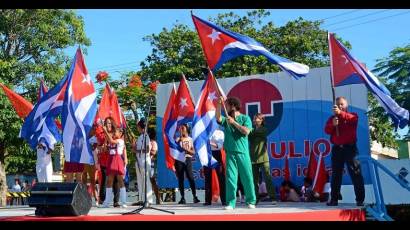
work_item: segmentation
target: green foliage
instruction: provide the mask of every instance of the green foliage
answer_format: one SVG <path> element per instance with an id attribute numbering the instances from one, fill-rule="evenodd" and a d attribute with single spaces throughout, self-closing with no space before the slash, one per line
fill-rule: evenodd
<path id="1" fill-rule="evenodd" d="M 84 24 L 82 18 L 76 15 L 75 11 L 71 10 L 41 9 L 28 9 L 6 10 L 2 9 L 0 12 L 0 82 L 4 83 L 11 89 L 19 93 L 31 102 L 37 102 L 37 91 L 39 87 L 40 79 L 43 78 L 47 86 L 51 88 L 66 74 L 70 63 L 71 57 L 64 55 L 64 49 L 76 45 L 90 45 L 90 41 L 86 36 L 84 30 Z M 12 157 L 6 161 L 8 169 L 12 171 L 25 170 L 29 168 L 34 168 L 35 155 L 18 136 L 23 121 L 16 114 L 10 103 L 1 90 L 0 97 L 0 161 L 4 162 L 6 157 Z"/>
<path id="2" fill-rule="evenodd" d="M 373 71 L 379 74 L 381 80 L 391 92 L 392 97 L 399 105 L 405 109 L 410 110 L 410 83 L 409 79 L 410 73 L 410 44 L 403 47 L 399 47 L 392 50 L 389 54 L 389 56 L 378 60 L 375 68 Z M 370 103 L 371 113 L 373 113 L 372 118 L 376 121 L 371 124 L 376 128 L 376 133 L 371 135 L 379 136 L 378 137 L 386 135 L 388 136 L 388 141 L 383 140 L 387 146 L 391 146 L 392 138 L 399 136 L 393 130 L 391 121 L 380 106 L 375 103 Z M 410 139 L 410 131 L 404 138 L 406 139 Z M 396 142 L 393 146 L 397 146 Z"/>

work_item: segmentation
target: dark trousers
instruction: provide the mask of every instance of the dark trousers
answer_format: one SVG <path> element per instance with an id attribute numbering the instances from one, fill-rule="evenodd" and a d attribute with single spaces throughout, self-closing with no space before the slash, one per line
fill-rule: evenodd
<path id="1" fill-rule="evenodd" d="M 101 179 L 101 183 L 99 191 L 99 201 L 101 204 L 103 203 L 105 199 L 106 189 L 106 178 L 107 180 L 106 173 L 106 167 L 102 166 L 101 167 L 101 174 L 102 178 Z M 119 201 L 119 190 L 120 190 L 118 181 L 116 177 L 115 177 L 113 182 L 113 186 L 114 200 L 113 199 L 114 204 L 118 203 Z"/>
<path id="2" fill-rule="evenodd" d="M 336 201 L 337 203 L 341 187 L 344 165 L 347 165 L 348 172 L 352 180 L 356 197 L 356 202 L 363 202 L 365 197 L 365 191 L 363 177 L 361 173 L 360 162 L 354 157 L 358 154 L 357 145 L 346 145 L 340 146 L 334 145 L 332 148 L 332 154 L 331 158 L 332 164 L 331 192 L 331 201 Z"/>
<path id="3" fill-rule="evenodd" d="M 196 193 L 195 182 L 193 176 L 192 167 L 192 163 L 191 158 L 187 157 L 185 163 L 181 162 L 177 160 L 175 162 L 175 167 L 176 173 L 178 180 L 178 184 L 180 192 L 182 198 L 184 198 L 184 173 L 188 179 L 193 196 L 196 197 Z"/>
<path id="4" fill-rule="evenodd" d="M 215 168 L 218 179 L 219 184 L 220 194 L 221 203 L 225 205 L 226 197 L 225 189 L 226 191 L 225 184 L 225 169 L 223 164 L 222 159 L 221 151 L 217 150 L 219 151 L 212 151 L 212 156 L 217 160 L 219 164 L 217 168 Z M 212 199 L 212 168 L 206 167 L 204 167 L 205 181 L 205 202 L 207 203 L 211 203 Z"/>

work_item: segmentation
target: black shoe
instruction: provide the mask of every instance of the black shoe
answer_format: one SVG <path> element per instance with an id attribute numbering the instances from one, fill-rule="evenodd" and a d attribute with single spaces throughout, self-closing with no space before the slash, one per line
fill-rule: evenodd
<path id="1" fill-rule="evenodd" d="M 329 201 L 331 202 L 327 202 L 326 205 L 329 206 L 338 206 L 338 202 L 336 201 Z"/>
<path id="2" fill-rule="evenodd" d="M 202 204 L 205 206 L 208 206 L 212 204 L 210 202 L 206 202 Z"/>
<path id="3" fill-rule="evenodd" d="M 201 201 L 195 196 L 193 200 L 194 203 L 199 203 Z"/>
<path id="4" fill-rule="evenodd" d="M 116 207 L 120 207 L 120 204 L 118 203 L 114 203 L 114 205 L 112 206 Z"/>
<path id="5" fill-rule="evenodd" d="M 177 203 L 180 204 L 186 204 L 186 202 L 184 198 L 180 198 L 182 199 Z"/>
<path id="6" fill-rule="evenodd" d="M 357 202 L 356 205 L 362 207 L 364 206 L 364 203 L 362 202 Z"/>

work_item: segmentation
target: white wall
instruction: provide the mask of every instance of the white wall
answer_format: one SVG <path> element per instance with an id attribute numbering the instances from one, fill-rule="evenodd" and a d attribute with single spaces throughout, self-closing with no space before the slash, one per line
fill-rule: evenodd
<path id="1" fill-rule="evenodd" d="M 379 172 L 382 188 L 384 200 L 386 204 L 410 204 L 410 193 L 407 189 L 403 188 L 393 179 L 381 170 L 379 168 Z M 388 159 L 379 160 L 379 162 L 395 174 L 397 174 L 402 167 L 403 167 L 410 171 L 410 159 L 392 160 Z M 352 185 L 343 185 L 341 191 L 343 199 L 340 203 L 355 203 L 355 197 L 353 187 Z M 373 189 L 372 185 L 365 185 L 366 193 L 365 203 L 374 203 Z M 410 173 L 405 179 L 410 182 Z"/>

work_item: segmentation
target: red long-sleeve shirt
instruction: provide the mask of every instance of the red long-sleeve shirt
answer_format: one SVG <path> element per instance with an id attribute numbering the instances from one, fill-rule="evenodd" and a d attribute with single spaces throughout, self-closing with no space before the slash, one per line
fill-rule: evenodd
<path id="1" fill-rule="evenodd" d="M 332 119 L 336 116 L 331 116 L 328 120 L 325 127 L 325 132 L 331 136 L 330 139 L 331 143 L 338 145 L 351 144 L 352 144 L 356 143 L 357 137 L 356 131 L 357 129 L 358 119 L 358 115 L 355 113 L 351 113 L 343 111 L 337 116 L 339 120 L 338 130 L 339 128 L 339 136 L 336 135 L 336 128 L 333 124 Z"/>

